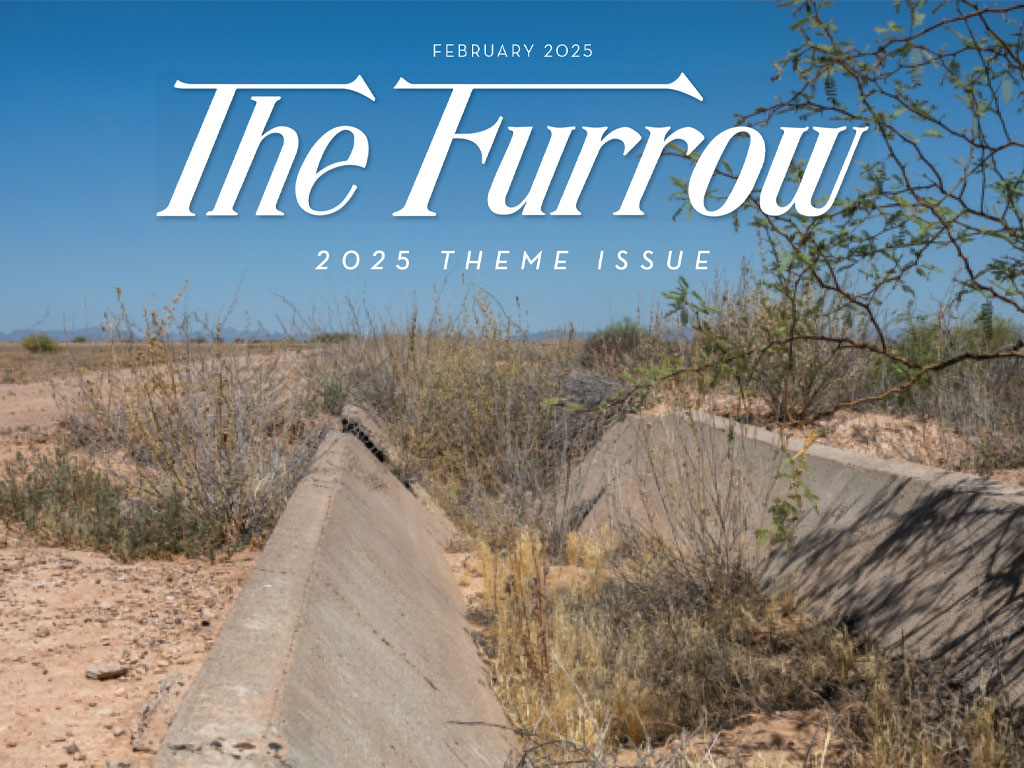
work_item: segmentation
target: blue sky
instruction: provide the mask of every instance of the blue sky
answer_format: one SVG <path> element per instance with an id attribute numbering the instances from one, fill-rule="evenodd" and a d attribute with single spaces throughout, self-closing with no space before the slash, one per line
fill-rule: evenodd
<path id="1" fill-rule="evenodd" d="M 81 3 L 0 4 L 0 74 L 4 96 L 0 159 L 0 332 L 41 323 L 45 328 L 94 326 L 114 303 L 114 286 L 121 286 L 131 307 L 165 302 L 187 278 L 190 308 L 217 313 L 241 284 L 238 317 L 274 327 L 289 301 L 302 308 L 327 308 L 348 298 L 392 314 L 431 304 L 434 287 L 447 281 L 444 296 L 457 299 L 465 275 L 510 308 L 518 296 L 532 328 L 594 328 L 648 305 L 676 281 L 664 262 L 666 251 L 685 250 L 685 277 L 700 282 L 691 265 L 698 249 L 711 250 L 710 266 L 731 275 L 743 257 L 758 261 L 756 241 L 749 229 L 735 232 L 728 220 L 672 220 L 670 174 L 686 172 L 681 161 L 663 160 L 646 194 L 643 218 L 613 217 L 637 160 L 604 153 L 583 196 L 580 217 L 497 217 L 486 208 L 486 191 L 508 138 L 504 125 L 536 126 L 512 199 L 525 190 L 542 151 L 546 125 L 695 126 L 709 137 L 735 124 L 735 114 L 767 102 L 785 86 L 771 83 L 772 65 L 796 42 L 788 12 L 766 2 L 672 3 Z M 346 82 L 362 74 L 377 98 L 373 103 L 345 92 L 283 93 L 273 120 L 297 129 L 301 156 L 323 132 L 341 123 L 360 127 L 370 141 L 368 168 L 342 170 L 316 190 L 325 201 L 354 182 L 359 188 L 349 206 L 331 217 L 311 217 L 298 209 L 290 181 L 284 188 L 280 219 L 254 216 L 278 146 L 272 142 L 260 152 L 233 218 L 206 218 L 249 115 L 248 93 L 237 96 L 194 204 L 195 219 L 157 218 L 167 203 L 209 103 L 210 92 L 174 90 L 173 82 Z M 668 92 L 623 93 L 502 91 L 475 95 L 463 124 L 478 131 L 504 116 L 502 131 L 486 166 L 466 141 L 454 148 L 432 202 L 436 219 L 397 219 L 390 214 L 402 206 L 448 94 L 393 90 L 400 75 L 413 82 L 667 82 L 683 71 L 705 97 L 702 103 Z M 447 274 L 441 267 L 441 248 L 485 250 L 485 266 L 498 250 L 570 251 L 567 271 L 464 271 L 453 261 Z M 433 44 L 452 42 L 536 45 L 528 60 L 470 60 L 433 58 Z M 886 2 L 841 6 L 843 30 L 868 32 L 893 9 Z M 545 42 L 591 43 L 594 55 L 586 60 L 541 58 Z M 593 268 L 600 250 L 630 249 L 632 265 L 626 272 Z M 372 250 L 383 249 L 391 266 L 399 249 L 412 251 L 409 270 L 369 271 Z M 351 247 L 362 254 L 360 270 L 341 269 L 340 255 Z M 651 272 L 638 270 L 639 252 L 654 249 L 659 263 Z M 334 254 L 328 271 L 313 270 L 323 248 Z"/>

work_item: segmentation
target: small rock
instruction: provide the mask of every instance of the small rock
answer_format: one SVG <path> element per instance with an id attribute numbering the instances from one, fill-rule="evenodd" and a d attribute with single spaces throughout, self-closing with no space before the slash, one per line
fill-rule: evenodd
<path id="1" fill-rule="evenodd" d="M 105 680 L 119 678 L 127 674 L 131 669 L 128 665 L 116 663 L 110 664 L 99 664 L 91 666 L 87 668 L 85 674 L 88 679 L 99 680 Z"/>
<path id="2" fill-rule="evenodd" d="M 74 755 L 80 751 L 78 747 L 75 743 L 71 743 L 64 748 L 65 752 L 70 755 Z"/>
<path id="3" fill-rule="evenodd" d="M 39 623 L 36 627 L 34 632 L 35 636 L 41 638 L 49 636 L 51 633 L 51 627 L 44 623 Z"/>

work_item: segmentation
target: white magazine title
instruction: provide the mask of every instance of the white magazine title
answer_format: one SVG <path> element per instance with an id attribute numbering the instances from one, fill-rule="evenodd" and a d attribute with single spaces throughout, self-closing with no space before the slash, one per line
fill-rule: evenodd
<path id="1" fill-rule="evenodd" d="M 685 155 L 700 151 L 686 186 L 689 202 L 698 214 L 717 218 L 734 212 L 752 195 L 769 156 L 765 138 L 753 127 L 735 126 L 709 139 L 695 127 L 645 126 L 646 136 L 632 127 L 547 126 L 547 145 L 525 196 L 517 202 L 509 200 L 510 190 L 535 127 L 507 125 L 508 142 L 487 191 L 487 205 L 495 215 L 580 216 L 579 200 L 600 153 L 608 145 L 617 145 L 624 156 L 639 148 L 638 159 L 614 216 L 643 216 L 642 200 L 657 166 L 670 143 L 685 148 Z M 352 125 L 338 125 L 322 134 L 299 161 L 299 133 L 288 125 L 271 125 L 272 113 L 282 95 L 253 95 L 250 115 L 209 216 L 237 216 L 236 203 L 263 141 L 276 134 L 283 142 L 254 215 L 283 216 L 279 204 L 297 161 L 293 190 L 298 207 L 311 216 L 328 216 L 341 212 L 355 197 L 359 186 L 355 182 L 328 208 L 315 208 L 311 202 L 312 191 L 323 175 L 367 166 L 370 146 L 366 133 Z M 480 91 L 670 91 L 698 101 L 704 98 L 684 74 L 666 84 L 417 84 L 400 78 L 394 89 L 448 91 L 447 102 L 404 202 L 394 217 L 436 217 L 432 202 L 434 191 L 455 142 L 470 142 L 478 148 L 482 164 L 488 161 L 505 121 L 501 115 L 485 130 L 469 131 L 462 128 L 463 117 L 474 94 Z M 854 126 L 840 170 L 827 198 L 815 206 L 823 172 L 847 127 L 814 127 L 815 143 L 788 202 L 779 201 L 802 139 L 811 127 L 784 126 L 758 197 L 758 207 L 767 216 L 781 216 L 792 210 L 810 218 L 826 213 L 835 201 L 866 126 Z M 168 204 L 156 214 L 162 217 L 194 217 L 193 202 L 230 109 L 241 91 L 346 91 L 375 102 L 375 97 L 362 76 L 346 84 L 310 84 L 174 83 L 178 90 L 212 90 L 212 99 Z M 740 135 L 747 138 L 746 156 L 738 170 L 728 179 L 732 186 L 718 207 L 708 208 L 708 193 L 728 145 Z M 553 209 L 544 210 L 558 168 L 576 131 L 583 131 L 582 144 Z M 344 134 L 353 142 L 347 158 L 323 166 L 324 155 L 333 141 Z"/>

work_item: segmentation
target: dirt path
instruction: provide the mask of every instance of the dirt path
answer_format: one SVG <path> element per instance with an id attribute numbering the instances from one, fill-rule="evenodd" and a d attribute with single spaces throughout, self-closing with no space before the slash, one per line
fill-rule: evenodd
<path id="1" fill-rule="evenodd" d="M 257 556 L 246 552 L 222 564 L 194 561 L 118 563 L 100 554 L 25 546 L 0 530 L 0 692 L 0 766 L 43 768 L 66 766 L 149 766 L 152 754 L 133 750 L 132 731 L 142 709 L 164 679 L 192 681 Z M 102 681 L 87 679 L 86 668 L 99 664 L 122 664 L 130 669 L 124 677 Z M 159 744 L 168 723 L 159 713 L 141 734 L 139 743 Z"/>

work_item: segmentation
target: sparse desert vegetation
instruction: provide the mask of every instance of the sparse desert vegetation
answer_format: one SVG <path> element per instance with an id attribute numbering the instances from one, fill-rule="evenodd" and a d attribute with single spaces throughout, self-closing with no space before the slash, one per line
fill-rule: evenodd
<path id="1" fill-rule="evenodd" d="M 716 506 L 714 489 L 691 485 L 701 502 L 677 505 L 679 536 L 670 540 L 641 528 L 585 534 L 567 524 L 567 474 L 614 420 L 631 409 L 700 407 L 787 429 L 829 430 L 831 402 L 902 372 L 844 352 L 844 377 L 821 376 L 838 364 L 833 355 L 797 348 L 755 371 L 730 357 L 730 340 L 768 328 L 766 295 L 743 287 L 727 295 L 729 314 L 682 326 L 670 317 L 622 324 L 583 340 L 569 333 L 535 341 L 481 295 L 469 295 L 460 313 L 388 324 L 353 315 L 347 330 L 309 332 L 310 341 L 233 344 L 171 340 L 182 319 L 175 304 L 133 326 L 125 314 L 112 319 L 111 329 L 137 340 L 81 345 L 91 353 L 70 377 L 55 354 L 52 373 L 62 418 L 56 449 L 44 447 L 9 461 L 0 480 L 0 515 L 9 530 L 40 544 L 99 550 L 124 560 L 185 554 L 216 558 L 263 541 L 331 419 L 350 404 L 369 408 L 382 420 L 395 447 L 391 468 L 401 480 L 426 489 L 461 528 L 461 550 L 482 585 L 469 607 L 495 688 L 523 742 L 520 765 L 757 766 L 767 753 L 780 766 L 1013 766 L 1022 760 L 1021 715 L 1004 707 L 996 689 L 983 694 L 959 688 L 934 666 L 880 646 L 840 623 L 814 620 L 787 594 L 762 580 L 765 549 L 745 545 L 742 522 L 762 500 L 737 492 L 737 502 Z M 979 362 L 880 405 L 864 404 L 852 413 L 932 426 L 951 443 L 937 463 L 983 470 L 1021 465 L 1012 443 L 1016 414 L 1006 374 Z M 893 345 L 924 360 L 935 350 L 1009 343 L 1019 331 L 1005 320 L 943 317 L 910 319 L 894 330 Z M 1003 453 L 990 452 L 997 430 L 1007 430 Z M 799 403 L 801 419 L 778 419 L 788 406 Z M 828 324 L 808 311 L 800 322 Z M 711 516 L 686 517 L 701 508 Z"/>
<path id="2" fill-rule="evenodd" d="M 45 333 L 32 333 L 22 338 L 21 342 L 21 346 L 30 353 L 46 353 L 55 352 L 58 348 L 57 344 Z"/>
<path id="3" fill-rule="evenodd" d="M 590 541 L 565 528 L 559 512 L 565 472 L 619 412 L 652 404 L 711 408 L 786 428 L 761 404 L 787 387 L 792 401 L 816 402 L 801 387 L 818 386 L 816 397 L 835 397 L 834 389 L 859 386 L 854 376 L 822 376 L 836 361 L 799 363 L 802 378 L 794 378 L 786 357 L 775 363 L 775 374 L 750 381 L 748 368 L 691 364 L 724 345 L 714 325 L 686 334 L 659 321 L 640 332 L 617 327 L 606 336 L 622 341 L 621 347 L 599 375 L 581 368 L 586 344 L 570 337 L 529 343 L 513 321 L 496 317 L 485 301 L 463 317 L 382 329 L 322 350 L 315 367 L 323 403 L 368 405 L 382 417 L 399 449 L 398 476 L 422 483 L 476 543 L 471 566 L 484 585 L 472 604 L 496 688 L 526 744 L 520 765 L 758 765 L 757 750 L 718 749 L 713 736 L 740 728 L 747 717 L 797 712 L 816 727 L 791 744 L 776 744 L 778 765 L 936 766 L 1012 766 L 1022 759 L 1021 717 L 1003 706 L 996 690 L 980 695 L 957 687 L 936 667 L 877 645 L 839 623 L 817 622 L 760 578 L 762 551 L 742 546 L 739 515 L 754 514 L 751 505 L 715 506 L 716 493 L 692 483 L 702 502 L 673 508 L 684 536 L 670 542 L 639 529 Z M 937 423 L 918 400 L 906 398 L 885 407 L 896 418 Z M 939 338 L 974 338 L 972 319 L 946 325 Z M 865 355 L 843 370 L 878 375 Z M 966 443 L 956 445 L 965 464 L 979 460 Z M 762 307 L 763 297 L 751 293 L 732 300 Z M 993 384 L 1000 374 L 978 367 L 974 375 Z M 716 521 L 686 516 L 704 508 Z M 921 319 L 898 332 L 910 339 Z M 540 407 L 555 399 L 562 407 Z M 590 391 L 573 391 L 583 381 Z"/>

